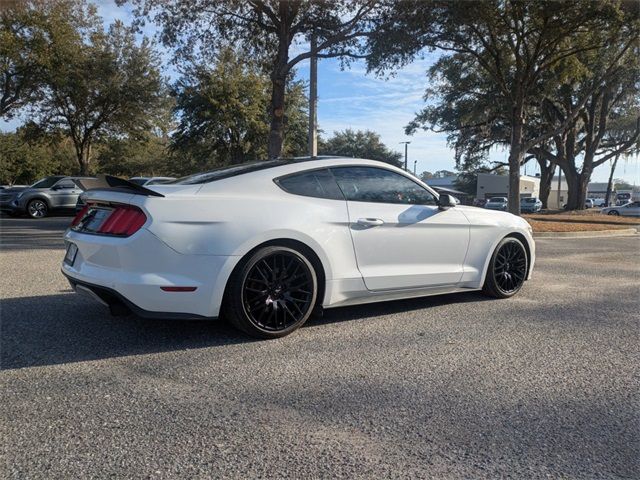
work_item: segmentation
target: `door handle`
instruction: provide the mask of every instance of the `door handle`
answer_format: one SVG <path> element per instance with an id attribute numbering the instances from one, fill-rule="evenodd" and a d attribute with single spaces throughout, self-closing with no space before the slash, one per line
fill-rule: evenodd
<path id="1" fill-rule="evenodd" d="M 357 224 L 361 226 L 371 227 L 372 226 L 379 226 L 384 224 L 384 221 L 380 219 L 376 218 L 361 218 L 357 220 Z"/>

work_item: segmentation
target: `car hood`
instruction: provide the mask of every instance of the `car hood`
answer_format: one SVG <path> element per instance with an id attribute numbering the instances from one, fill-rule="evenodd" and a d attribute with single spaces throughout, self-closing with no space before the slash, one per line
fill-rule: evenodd
<path id="1" fill-rule="evenodd" d="M 17 193 L 25 190 L 29 187 L 12 187 L 8 188 L 0 190 L 0 194 L 11 193 Z"/>

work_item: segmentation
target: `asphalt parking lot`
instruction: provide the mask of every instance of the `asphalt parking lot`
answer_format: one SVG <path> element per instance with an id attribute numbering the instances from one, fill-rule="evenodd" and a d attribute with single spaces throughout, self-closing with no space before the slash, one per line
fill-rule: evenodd
<path id="1" fill-rule="evenodd" d="M 0 246 L 1 337 L 0 474 L 2 478 L 350 478 L 640 478 L 640 239 L 636 237 L 539 240 L 535 276 L 516 298 L 490 301 L 479 294 L 453 295 L 331 310 L 289 337 L 273 341 L 251 341 L 220 322 L 179 322 L 110 317 L 105 308 L 71 292 L 58 267 L 63 255 L 61 236 L 68 216 L 36 221 L 3 218 Z"/>

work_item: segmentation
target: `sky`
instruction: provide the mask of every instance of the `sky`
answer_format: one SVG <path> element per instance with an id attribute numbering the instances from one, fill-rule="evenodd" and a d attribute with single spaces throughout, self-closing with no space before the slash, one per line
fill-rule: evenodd
<path id="1" fill-rule="evenodd" d="M 404 128 L 424 106 L 423 95 L 428 85 L 426 71 L 436 61 L 438 53 L 434 53 L 415 61 L 399 71 L 392 78 L 379 78 L 367 72 L 363 61 L 354 61 L 348 69 L 341 70 L 339 61 L 332 59 L 322 59 L 318 61 L 318 123 L 325 136 L 329 136 L 335 131 L 350 128 L 357 130 L 372 130 L 380 134 L 382 140 L 390 149 L 404 153 L 404 146 L 399 142 L 410 141 L 408 148 L 408 165 L 411 170 L 416 160 L 416 172 L 444 170 L 455 170 L 453 151 L 447 146 L 446 135 L 432 132 L 420 131 L 410 137 L 405 135 Z M 132 19 L 130 6 L 118 7 L 113 0 L 101 0 L 95 2 L 106 26 L 118 19 L 129 25 Z M 636 185 L 640 184 L 640 162 L 637 155 L 632 161 L 619 161 L 615 176 Z M 608 163 L 595 170 L 591 181 L 605 182 L 608 178 L 609 172 Z M 309 61 L 299 63 L 296 71 L 299 78 L 307 81 L 309 77 Z M 491 160 L 507 162 L 508 150 L 497 148 L 490 155 Z M 0 122 L 0 131 L 13 131 L 24 120 L 19 118 L 11 122 Z M 540 171 L 534 161 L 522 169 L 523 174 L 534 175 Z M 144 33 L 151 37 L 157 29 L 148 23 Z M 170 67 L 166 67 L 165 74 L 170 78 L 175 78 L 175 71 Z M 168 62 L 171 53 L 165 51 L 162 56 Z M 293 46 L 292 54 L 300 47 Z"/>

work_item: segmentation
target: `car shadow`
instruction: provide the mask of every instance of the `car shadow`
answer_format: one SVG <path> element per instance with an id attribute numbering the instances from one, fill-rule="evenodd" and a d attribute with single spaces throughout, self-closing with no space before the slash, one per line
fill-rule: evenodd
<path id="1" fill-rule="evenodd" d="M 0 370 L 60 364 L 169 351 L 195 349 L 258 341 L 235 330 L 222 320 L 212 321 L 195 321 L 144 319 L 135 316 L 121 317 L 112 317 L 104 306 L 74 294 L 69 288 L 55 295 L 0 299 L 0 309 L 2 324 L 2 334 L 0 338 Z M 324 324 L 347 321 L 428 308 L 448 303 L 482 301 L 484 297 L 471 293 L 395 301 L 327 310 L 322 317 L 315 316 L 307 322 L 306 327 L 320 327 Z"/>

